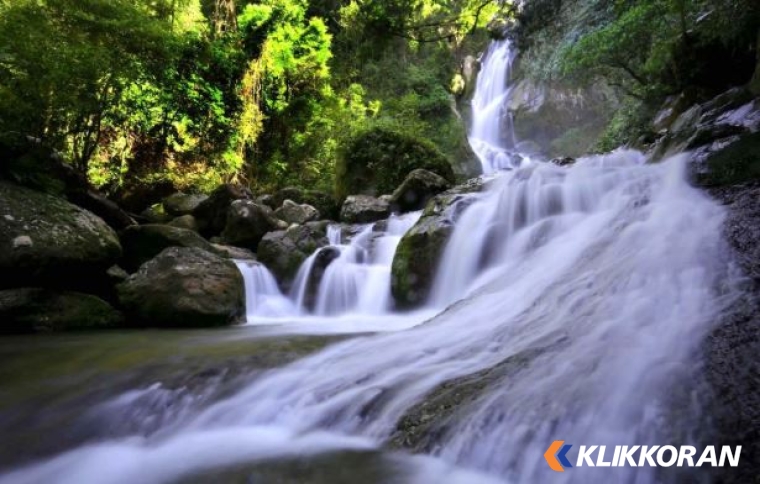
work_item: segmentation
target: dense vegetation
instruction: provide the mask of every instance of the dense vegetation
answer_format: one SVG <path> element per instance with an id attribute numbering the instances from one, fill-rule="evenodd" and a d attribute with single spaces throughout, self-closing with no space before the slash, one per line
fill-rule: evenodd
<path id="1" fill-rule="evenodd" d="M 610 149 L 643 134 L 655 111 L 668 96 L 683 93 L 693 102 L 709 98 L 729 87 L 746 84 L 755 72 L 760 41 L 760 2 L 750 0 L 529 0 L 521 13 L 518 37 L 523 55 L 522 67 L 527 76 L 544 81 L 576 86 L 612 86 L 620 95 L 620 104 L 613 106 L 614 116 L 600 142 L 600 150 Z"/>
<path id="2" fill-rule="evenodd" d="M 499 1 L 459 0 L 0 0 L 0 137 L 9 138 L 20 135 L 34 137 L 62 152 L 68 161 L 96 185 L 119 198 L 146 187 L 208 191 L 223 181 L 240 181 L 259 191 L 293 185 L 332 191 L 337 160 L 357 144 L 356 138 L 376 128 L 409 136 L 423 144 L 431 144 L 451 161 L 461 154 L 465 141 L 462 124 L 452 108 L 451 83 L 468 42 L 485 40 L 482 27 L 502 7 Z"/>

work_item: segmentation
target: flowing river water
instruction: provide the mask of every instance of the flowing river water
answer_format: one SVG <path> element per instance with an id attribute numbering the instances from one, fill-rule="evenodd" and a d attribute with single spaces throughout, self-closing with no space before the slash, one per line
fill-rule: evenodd
<path id="1" fill-rule="evenodd" d="M 395 315 L 388 294 L 390 260 L 398 240 L 419 215 L 393 220 L 379 237 L 370 237 L 366 227 L 347 244 L 332 234 L 339 256 L 326 271 L 312 308 L 305 311 L 303 289 L 298 283 L 291 295 L 281 295 L 261 267 L 246 267 L 250 325 L 223 331 L 168 336 L 145 347 L 166 347 L 166 356 L 139 359 L 157 362 L 136 379 L 120 379 L 100 371 L 94 381 L 104 392 L 89 393 L 81 412 L 49 417 L 58 402 L 43 395 L 17 396 L 5 409 L 32 402 L 40 408 L 22 412 L 37 431 L 31 439 L 58 439 L 66 425 L 90 435 L 48 447 L 36 442 L 40 455 L 11 458 L 0 483 L 307 482 L 578 482 L 607 482 L 646 483 L 681 479 L 681 473 L 656 474 L 649 468 L 577 469 L 557 476 L 542 458 L 551 440 L 597 444 L 698 443 L 704 418 L 700 385 L 700 343 L 736 294 L 734 272 L 721 233 L 725 210 L 686 182 L 684 155 L 650 165 L 636 150 L 580 159 L 570 167 L 512 157 L 510 144 L 483 137 L 477 114 L 471 137 L 488 143 L 490 149 L 476 149 L 486 170 L 510 167 L 460 215 L 440 264 L 430 300 L 422 311 Z M 398 434 L 400 420 L 444 385 L 481 375 L 483 384 L 446 419 L 431 424 L 432 443 L 416 458 L 386 445 Z M 264 346 L 284 347 L 277 362 L 255 362 L 256 371 L 240 370 L 229 378 L 171 381 L 165 368 L 179 369 L 194 361 L 222 358 L 227 372 L 231 356 L 252 357 Z M 509 94 L 503 84 L 512 54 L 507 43 L 496 43 L 486 56 L 476 98 L 494 124 L 503 122 L 490 103 Z M 147 336 L 137 333 L 92 338 L 89 351 L 80 339 L 78 348 L 92 352 L 99 338 L 112 339 L 107 360 Z M 306 338 L 296 345 L 277 335 L 292 333 L 356 333 Z M 86 383 L 66 370 L 57 381 L 68 388 Z M 52 356 L 60 352 L 69 339 L 48 339 Z M 72 372 L 86 372 L 84 362 Z M 492 100 L 481 92 L 487 84 Z"/>

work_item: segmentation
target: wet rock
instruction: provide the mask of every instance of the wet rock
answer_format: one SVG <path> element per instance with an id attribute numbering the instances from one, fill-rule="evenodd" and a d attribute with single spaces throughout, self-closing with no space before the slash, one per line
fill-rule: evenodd
<path id="1" fill-rule="evenodd" d="M 705 369 L 713 400 L 709 413 L 715 425 L 715 440 L 724 445 L 742 445 L 742 464 L 737 468 L 725 468 L 720 470 L 720 481 L 733 484 L 751 482 L 755 477 L 754 471 L 760 464 L 760 390 L 760 362 L 757 357 L 760 352 L 760 243 L 760 208 L 757 202 L 760 195 L 760 183 L 755 182 L 741 185 L 713 189 L 709 192 L 728 208 L 728 215 L 724 225 L 724 233 L 739 265 L 747 277 L 742 297 L 733 303 L 729 309 L 720 319 L 705 341 L 704 348 L 706 361 Z"/>
<path id="2" fill-rule="evenodd" d="M 283 203 L 274 213 L 275 217 L 289 224 L 303 224 L 307 222 L 318 220 L 321 217 L 319 211 L 315 208 L 307 204 L 298 204 L 287 198 Z"/>
<path id="3" fill-rule="evenodd" d="M 276 218 L 270 208 L 250 200 L 237 200 L 230 205 L 225 227 L 221 237 L 227 244 L 257 250 L 259 243 L 265 234 L 283 228 L 283 224 Z"/>
<path id="4" fill-rule="evenodd" d="M 421 210 L 432 197 L 450 188 L 451 184 L 444 178 L 432 172 L 422 169 L 416 169 L 411 172 L 400 186 L 395 190 L 390 199 L 390 203 L 392 208 L 402 213 L 419 210 Z"/>
<path id="5" fill-rule="evenodd" d="M 408 450 L 417 453 L 425 453 L 433 451 L 441 442 L 446 435 L 449 426 L 458 419 L 466 417 L 468 406 L 473 404 L 490 393 L 494 387 L 505 385 L 505 380 L 523 370 L 535 359 L 545 352 L 547 348 L 536 348 L 526 350 L 509 357 L 492 367 L 469 375 L 449 380 L 437 386 L 419 403 L 410 408 L 399 421 L 395 431 L 390 438 L 390 447 Z"/>
<path id="6" fill-rule="evenodd" d="M 198 231 L 198 224 L 194 216 L 187 214 L 189 215 L 183 215 L 173 219 L 167 224 L 170 226 L 183 229 L 190 230 L 196 232 Z"/>
<path id="7" fill-rule="evenodd" d="M 249 200 L 253 198 L 251 192 L 246 188 L 238 185 L 228 184 L 220 186 L 211 193 L 207 200 L 203 201 L 193 210 L 192 214 L 196 219 L 201 234 L 208 237 L 220 234 L 225 228 L 227 224 L 227 219 L 232 203 L 238 200 Z"/>
<path id="8" fill-rule="evenodd" d="M 122 265 L 128 272 L 135 272 L 141 265 L 155 257 L 165 249 L 171 247 L 193 247 L 212 252 L 214 251 L 213 246 L 194 231 L 167 225 L 155 224 L 149 224 L 127 228 L 121 234 L 121 240 L 124 250 L 122 260 Z"/>
<path id="9" fill-rule="evenodd" d="M 170 247 L 140 267 L 139 271 L 118 286 L 119 300 L 131 318 L 130 323 L 145 326 L 172 327 L 200 327 L 228 325 L 239 321 L 244 313 L 244 285 L 242 276 L 233 262 L 198 248 Z"/>
<path id="10" fill-rule="evenodd" d="M 0 287 L 12 284 L 16 286 L 58 285 L 64 283 L 71 287 L 87 282 L 115 263 L 121 254 L 121 246 L 115 232 L 99 217 L 60 198 L 5 182 L 0 182 Z"/>
<path id="11" fill-rule="evenodd" d="M 311 222 L 305 225 L 295 225 L 285 230 L 277 231 L 266 234 L 259 244 L 257 255 L 258 260 L 265 265 L 275 276 L 281 288 L 285 290 L 289 289 L 300 266 L 308 257 L 318 249 L 328 245 L 326 234 L 326 223 Z"/>
<path id="12" fill-rule="evenodd" d="M 471 180 L 434 197 L 429 201 L 417 223 L 402 238 L 395 253 L 391 270 L 391 290 L 397 305 L 401 308 L 411 308 L 424 303 L 430 293 L 438 265 L 443 254 L 447 242 L 454 228 L 454 224 L 466 207 L 477 199 L 473 194 L 483 189 L 486 183 L 483 178 Z"/>
<path id="13" fill-rule="evenodd" d="M 559 158 L 555 158 L 551 160 L 551 163 L 553 163 L 559 166 L 568 166 L 574 164 L 576 161 L 576 159 L 571 157 L 561 157 Z"/>
<path id="14" fill-rule="evenodd" d="M 369 223 L 390 217 L 391 211 L 389 201 L 367 195 L 350 195 L 345 201 L 342 207 L 340 218 L 341 222 L 352 224 L 355 223 Z"/>
<path id="15" fill-rule="evenodd" d="M 175 217 L 178 217 L 192 214 L 198 206 L 210 198 L 206 195 L 198 194 L 187 194 L 179 192 L 172 195 L 164 199 L 162 203 L 167 213 Z"/>
<path id="16" fill-rule="evenodd" d="M 0 291 L 0 334 L 6 334 L 110 328 L 123 323 L 123 315 L 103 300 L 88 294 L 66 291 L 56 291 L 38 288 L 20 288 Z"/>
<path id="17" fill-rule="evenodd" d="M 329 246 L 318 249 L 306 286 L 304 305 L 312 311 L 315 307 L 317 302 L 318 290 L 326 270 L 333 261 L 340 257 L 341 252 L 337 247 Z"/>

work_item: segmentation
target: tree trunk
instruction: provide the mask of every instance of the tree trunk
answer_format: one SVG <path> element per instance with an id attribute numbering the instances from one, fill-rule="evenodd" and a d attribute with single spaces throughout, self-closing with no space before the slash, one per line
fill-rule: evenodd
<path id="1" fill-rule="evenodd" d="M 237 17 L 235 4 L 234 0 L 216 0 L 212 20 L 214 35 L 219 36 L 237 29 Z"/>

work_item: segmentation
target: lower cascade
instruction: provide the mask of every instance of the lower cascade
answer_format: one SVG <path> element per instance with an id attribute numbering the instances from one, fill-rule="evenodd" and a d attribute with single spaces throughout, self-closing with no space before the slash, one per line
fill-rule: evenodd
<path id="1" fill-rule="evenodd" d="M 244 277 L 246 288 L 247 322 L 254 324 L 264 322 L 290 322 L 310 316 L 335 316 L 349 314 L 356 316 L 381 316 L 390 313 L 393 307 L 390 290 L 391 266 L 396 249 L 401 238 L 419 219 L 421 212 L 413 212 L 401 215 L 392 215 L 383 230 L 377 230 L 378 224 L 365 224 L 360 226 L 349 242 L 345 242 L 339 224 L 327 227 L 329 246 L 317 250 L 303 263 L 298 272 L 290 294 L 286 295 L 280 291 L 274 277 L 262 264 L 240 260 L 236 262 Z M 318 260 L 327 256 L 327 266 L 319 265 Z M 317 277 L 317 271 L 325 272 Z"/>
<path id="2" fill-rule="evenodd" d="M 696 444 L 701 437 L 690 423 L 701 410 L 695 355 L 713 320 L 734 298 L 733 270 L 720 232 L 725 210 L 686 182 L 684 156 L 649 165 L 636 151 L 619 151 L 609 155 L 580 159 L 570 168 L 539 162 L 508 172 L 461 215 L 442 259 L 429 306 L 451 305 L 425 323 L 406 330 L 348 339 L 284 367 L 271 370 L 205 409 L 180 416 L 151 436 L 101 442 L 81 447 L 1 476 L 0 483 L 173 482 L 202 471 L 291 456 L 346 450 L 373 450 L 400 438 L 431 457 L 409 458 L 412 482 L 549 482 L 597 482 L 596 468 L 580 467 L 555 475 L 542 458 L 548 443 L 557 440 L 579 445 Z M 332 233 L 339 255 L 324 274 L 312 311 L 326 316 L 347 311 L 382 313 L 388 309 L 387 268 L 397 240 L 418 216 L 414 214 L 391 220 L 386 231 L 369 250 L 367 226 L 346 245 Z M 305 312 L 303 285 L 310 269 L 307 261 L 290 298 L 279 294 L 263 267 L 242 263 L 255 314 L 298 317 Z M 660 479 L 650 467 L 606 468 L 604 476 L 615 482 L 654 482 Z M 428 422 L 418 404 L 433 401 L 458 416 Z"/>

